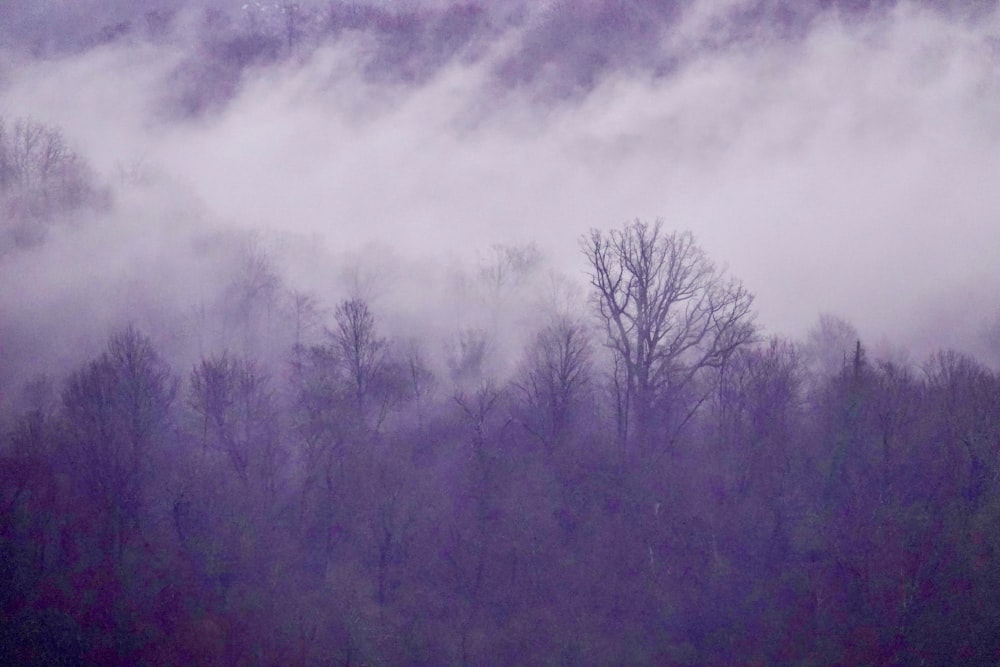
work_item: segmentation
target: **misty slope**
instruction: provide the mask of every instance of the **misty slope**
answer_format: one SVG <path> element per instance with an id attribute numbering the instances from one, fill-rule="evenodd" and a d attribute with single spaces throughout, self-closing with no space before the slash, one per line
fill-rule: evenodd
<path id="1" fill-rule="evenodd" d="M 36 292 L 35 304 L 85 303 L 89 266 L 109 267 L 107 278 L 93 278 L 101 314 L 90 319 L 92 345 L 124 316 L 107 303 L 123 293 L 139 304 L 144 285 L 176 284 L 178 297 L 160 293 L 151 301 L 185 309 L 216 301 L 217 260 L 194 253 L 217 228 L 264 234 L 266 245 L 317 248 L 306 260 L 277 250 L 289 286 L 333 296 L 345 289 L 325 263 L 370 264 L 386 272 L 385 247 L 411 271 L 442 262 L 471 263 L 493 243 L 538 242 L 556 270 L 579 277 L 578 237 L 589 228 L 642 215 L 694 230 L 713 255 L 746 279 L 757 294 L 762 321 L 772 330 L 801 335 L 819 311 L 847 314 L 871 340 L 913 348 L 920 356 L 939 346 L 956 346 L 993 359 L 997 280 L 988 249 L 998 242 L 989 176 L 997 168 L 995 3 L 789 2 L 764 1 L 698 3 L 612 1 L 493 6 L 477 3 L 422 3 L 403 10 L 379 3 L 6 3 L 3 10 L 0 103 L 7 119 L 33 119 L 64 137 L 105 197 L 105 210 L 56 215 L 91 219 L 89 230 L 66 227 L 29 255 L 5 261 L 6 328 L 22 340 L 49 340 L 31 333 L 36 314 L 59 311 L 41 304 L 23 311 L 23 276 L 45 275 L 52 293 Z M 390 276 L 382 297 L 394 306 L 414 299 Z M 139 238 L 170 238 L 159 250 Z"/>
<path id="2" fill-rule="evenodd" d="M 0 33 L 9 48 L 36 55 L 78 53 L 112 43 L 193 38 L 197 43 L 188 74 L 205 84 L 186 101 L 195 107 L 219 96 L 227 97 L 242 68 L 269 64 L 348 37 L 364 36 L 370 45 L 362 55 L 363 68 L 372 78 L 423 81 L 454 59 L 477 60 L 497 42 L 510 42 L 508 54 L 495 65 L 495 79 L 506 86 L 534 85 L 542 98 L 584 94 L 602 78 L 620 70 L 646 70 L 661 76 L 710 50 L 738 48 L 772 40 L 792 40 L 804 38 L 816 23 L 831 17 L 854 23 L 880 19 L 898 7 L 924 6 L 965 22 L 988 17 L 996 2 L 989 0 L 956 4 L 929 0 L 919 3 L 901 3 L 894 0 L 811 0 L 803 3 L 774 0 L 690 3 L 642 0 L 593 0 L 585 2 L 507 3 L 501 8 L 478 2 L 418 2 L 403 10 L 386 3 L 310 2 L 190 2 L 186 0 L 117 3 L 101 0 L 38 3 L 13 0 L 5 5 Z M 684 24 L 693 16 L 705 21 L 698 35 L 685 35 Z"/>

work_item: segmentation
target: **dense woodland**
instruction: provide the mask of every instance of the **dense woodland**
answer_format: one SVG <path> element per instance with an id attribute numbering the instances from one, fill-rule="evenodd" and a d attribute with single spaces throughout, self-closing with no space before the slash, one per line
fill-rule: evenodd
<path id="1" fill-rule="evenodd" d="M 752 290 L 710 258 L 681 221 L 636 219 L 586 231 L 578 237 L 581 286 L 555 271 L 535 245 L 494 245 L 442 283 L 429 280 L 407 298 L 387 297 L 363 263 L 346 267 L 327 295 L 301 289 L 289 277 L 281 243 L 202 220 L 187 245 L 186 270 L 208 279 L 198 300 L 166 299 L 162 267 L 151 266 L 124 309 L 101 315 L 97 343 L 69 303 L 51 322 L 32 310 L 0 312 L 0 664 L 23 665 L 413 665 L 996 664 L 1000 659 L 1000 373 L 968 354 L 944 349 L 922 359 L 877 350 L 847 321 L 825 313 L 802 341 L 772 335 L 755 315 Z M 179 23 L 195 26 L 192 56 L 178 67 L 163 107 L 180 116 L 207 114 L 225 104 L 249 68 L 268 66 L 351 30 L 372 38 L 364 66 L 370 76 L 415 81 L 454 57 L 470 57 L 470 43 L 523 19 L 472 4 L 439 11 L 399 12 L 358 5 L 244 5 L 243 11 L 171 9 L 106 5 L 127 18 L 67 36 L 23 13 L 6 27 L 6 38 L 25 53 L 85 50 L 110 41 L 177 39 Z M 26 118 L 0 117 L 0 268 L 28 266 L 145 194 L 156 174 L 123 171 L 115 180 L 96 174 L 60 129 Z M 555 98 L 586 88 L 602 69 L 636 64 L 666 73 L 677 56 L 647 51 L 675 15 L 673 3 L 591 3 L 586 13 L 555 9 L 496 74 L 508 86 L 530 85 Z M 757 6 L 776 32 L 793 35 L 821 11 L 880 11 L 891 2 Z M 631 51 L 602 54 L 595 26 L 636 36 Z M 448 289 L 458 318 L 420 310 L 435 289 Z M 58 328 L 79 331 L 68 351 L 47 341 Z M 549 31 L 582 36 L 556 50 Z"/>
<path id="2" fill-rule="evenodd" d="M 40 375 L 11 391 L 3 412 L 1 661 L 7 664 L 918 664 L 991 663 L 1000 653 L 1000 533 L 1000 377 L 971 357 L 943 350 L 920 363 L 874 359 L 849 323 L 824 315 L 804 342 L 765 336 L 755 322 L 750 291 L 716 267 L 689 233 L 671 230 L 663 221 L 635 221 L 580 237 L 581 263 L 590 279 L 589 299 L 531 308 L 530 331 L 508 365 L 498 363 L 498 330 L 466 326 L 444 340 L 387 337 L 362 289 L 326 309 L 315 296 L 287 288 L 265 251 L 244 242 L 230 282 L 203 316 L 227 333 L 193 363 L 172 359 L 154 341 L 177 329 L 149 331 L 127 324 L 111 332 L 102 350 L 64 375 Z M 17 121 L 4 140 L 4 155 L 16 154 L 34 136 L 60 166 L 52 172 L 3 163 L 14 257 L 44 242 L 25 228 L 59 218 L 65 208 L 108 205 L 53 129 Z M 472 277 L 493 304 L 539 269 L 536 248 L 496 246 Z"/>

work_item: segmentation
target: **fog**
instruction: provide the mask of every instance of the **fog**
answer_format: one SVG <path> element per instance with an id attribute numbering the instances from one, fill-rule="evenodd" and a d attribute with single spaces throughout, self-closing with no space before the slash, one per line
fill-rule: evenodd
<path id="1" fill-rule="evenodd" d="M 858 19 L 833 11 L 819 14 L 794 37 L 758 28 L 760 34 L 717 46 L 711 42 L 731 22 L 743 20 L 730 3 L 697 3 L 663 33 L 661 49 L 677 63 L 669 76 L 631 65 L 605 70 L 591 88 L 550 100 L 538 86 L 505 86 L 496 79 L 496 69 L 546 15 L 542 8 L 522 24 L 482 38 L 418 83 L 365 78 L 355 65 L 372 49 L 365 34 L 350 35 L 274 65 L 247 69 L 232 99 L 193 119 L 171 113 L 171 89 L 191 38 L 182 34 L 153 44 L 134 38 L 74 54 L 33 60 L 13 54 L 4 71 L 0 108 L 11 117 L 29 117 L 63 128 L 71 143 L 111 183 L 125 169 L 138 168 L 167 180 L 201 205 L 204 221 L 315 238 L 333 254 L 382 244 L 409 258 L 473 257 L 494 243 L 536 242 L 571 277 L 584 273 L 577 239 L 591 227 L 606 228 L 634 218 L 662 218 L 671 226 L 694 231 L 711 256 L 742 278 L 756 294 L 760 321 L 769 331 L 800 336 L 822 310 L 852 320 L 870 340 L 885 339 L 923 352 L 945 344 L 983 352 L 983 332 L 996 314 L 997 189 L 1000 85 L 997 69 L 997 15 L 993 11 L 969 20 L 908 3 Z M 91 250 L 86 263 L 102 265 L 139 251 L 127 235 Z M 155 198 L 129 216 L 144 229 L 164 224 L 163 202 Z M 51 272 L 84 271 L 63 281 L 76 284 L 89 270 L 53 252 Z M 310 284 L 309 268 L 299 268 L 297 278 Z M 8 279 L 4 291 L 24 289 Z"/>

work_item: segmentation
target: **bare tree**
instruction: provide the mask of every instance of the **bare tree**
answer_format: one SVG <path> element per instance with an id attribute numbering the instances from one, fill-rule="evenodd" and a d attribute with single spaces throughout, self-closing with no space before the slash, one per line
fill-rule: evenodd
<path id="1" fill-rule="evenodd" d="M 787 471 L 790 444 L 802 407 L 802 363 L 797 345 L 778 338 L 772 338 L 762 344 L 743 347 L 734 354 L 721 373 L 714 409 L 714 419 L 719 430 L 719 443 L 727 449 L 735 488 L 743 496 L 752 492 L 776 494 Z"/>
<path id="2" fill-rule="evenodd" d="M 69 146 L 59 130 L 30 120 L 17 120 L 9 128 L 0 116 L 0 212 L 0 236 L 7 235 L 16 246 L 32 245 L 42 240 L 49 224 L 59 216 L 94 201 L 95 192 L 90 171 L 85 163 Z"/>
<path id="3" fill-rule="evenodd" d="M 242 481 L 259 483 L 264 490 L 270 492 L 274 490 L 277 462 L 277 412 L 274 406 L 268 378 L 252 361 L 224 354 L 201 360 L 191 373 L 190 405 L 200 421 L 204 450 L 219 450 L 225 453 L 233 470 Z"/>
<path id="4" fill-rule="evenodd" d="M 265 335 L 271 335 L 272 313 L 276 300 L 280 293 L 281 281 L 272 256 L 265 247 L 263 241 L 256 235 L 248 235 L 240 246 L 233 279 L 227 290 L 227 295 L 233 307 L 236 324 L 242 331 L 244 353 L 249 355 L 258 353 L 259 336 L 262 328 Z"/>
<path id="5" fill-rule="evenodd" d="M 421 429 L 426 425 L 427 410 L 429 399 L 433 396 L 437 382 L 435 375 L 428 365 L 423 349 L 419 340 L 411 337 L 400 349 L 398 353 L 402 366 L 401 375 L 404 381 L 404 388 L 403 395 L 414 404 L 417 423 Z"/>
<path id="6" fill-rule="evenodd" d="M 111 337 L 106 352 L 71 376 L 63 394 L 63 411 L 66 427 L 66 457 L 78 476 L 84 491 L 109 519 L 109 543 L 118 558 L 138 530 L 145 499 L 145 488 L 155 468 L 168 425 L 170 407 L 176 391 L 175 380 L 146 337 L 130 327 Z"/>
<path id="7" fill-rule="evenodd" d="M 59 196 L 68 197 L 79 194 L 74 188 L 87 187 L 82 182 L 86 176 L 84 168 L 79 158 L 69 147 L 60 131 L 30 120 L 19 120 L 14 123 L 10 132 L 6 132 L 0 118 L 0 188 L 13 187 L 23 191 L 38 191 L 39 197 L 48 198 Z"/>
<path id="8" fill-rule="evenodd" d="M 487 256 L 481 259 L 478 274 L 480 280 L 490 291 L 492 297 L 509 285 L 515 285 L 522 281 L 533 271 L 538 268 L 542 260 L 542 254 L 534 243 L 519 245 L 510 245 L 496 244 L 492 245 Z"/>
<path id="9" fill-rule="evenodd" d="M 838 374 L 847 366 L 856 349 L 856 345 L 860 339 L 857 329 L 847 321 L 831 313 L 822 313 L 816 323 L 809 331 L 803 347 L 804 360 L 811 375 L 814 386 Z"/>
<path id="10" fill-rule="evenodd" d="M 1000 433 L 993 415 L 1000 414 L 1000 395 L 997 376 L 973 358 L 961 353 L 949 350 L 941 350 L 932 355 L 923 368 L 928 396 L 934 408 L 933 412 L 942 416 L 939 422 L 937 438 L 939 461 L 952 461 L 955 478 L 968 477 L 958 484 L 969 501 L 976 505 L 987 490 L 995 492 L 1000 480 L 996 442 L 1000 439 Z M 968 472 L 958 473 L 963 467 Z"/>
<path id="11" fill-rule="evenodd" d="M 317 299 L 313 294 L 297 289 L 290 289 L 287 293 L 287 304 L 286 311 L 293 324 L 293 349 L 297 351 L 304 349 L 306 339 L 310 332 L 317 327 L 322 311 Z"/>
<path id="12" fill-rule="evenodd" d="M 335 314 L 336 328 L 331 332 L 335 345 L 346 370 L 348 380 L 354 395 L 359 418 L 364 422 L 374 385 L 386 366 L 386 341 L 377 335 L 374 318 L 365 299 L 355 298 L 343 301 L 336 309 Z"/>
<path id="13" fill-rule="evenodd" d="M 714 266 L 689 232 L 665 232 L 661 219 L 651 223 L 637 220 L 607 233 L 595 229 L 581 240 L 583 251 L 589 261 L 593 299 L 607 332 L 607 344 L 614 355 L 619 404 L 619 432 L 623 445 L 635 445 L 647 452 L 676 436 L 708 394 L 700 385 L 707 371 L 720 368 L 734 351 L 754 338 L 755 330 L 751 309 L 753 298 L 739 280 L 727 277 Z M 663 414 L 672 413 L 667 425 L 656 412 Z M 677 409 L 682 396 L 685 406 Z"/>
<path id="14" fill-rule="evenodd" d="M 551 449 L 563 436 L 571 418 L 571 413 L 588 384 L 591 367 L 590 357 L 591 353 L 590 342 L 583 324 L 568 317 L 557 317 L 537 334 L 525 357 L 519 379 L 516 383 L 529 409 L 525 426 L 542 441 L 547 449 Z"/>
<path id="15" fill-rule="evenodd" d="M 311 332 L 320 326 L 322 311 L 315 296 L 307 292 L 295 289 L 286 291 L 284 302 L 283 315 L 291 320 L 293 340 L 290 359 L 293 380 L 296 388 L 301 388 L 304 378 L 304 372 L 308 354 L 308 347 L 306 342 L 310 337 Z"/>
<path id="16" fill-rule="evenodd" d="M 486 330 L 478 328 L 464 328 L 459 333 L 457 339 L 448 351 L 447 364 L 451 378 L 455 385 L 462 388 L 480 383 L 487 379 L 489 362 L 491 354 L 491 340 L 489 334 Z"/>

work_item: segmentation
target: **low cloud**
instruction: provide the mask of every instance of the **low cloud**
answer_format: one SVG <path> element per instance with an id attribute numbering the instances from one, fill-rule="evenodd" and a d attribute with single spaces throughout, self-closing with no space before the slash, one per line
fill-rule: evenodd
<path id="1" fill-rule="evenodd" d="M 380 255 L 395 257 L 383 300 L 388 304 L 441 302 L 421 286 L 447 284 L 446 271 L 423 283 L 397 274 L 452 263 L 471 265 L 493 244 L 536 242 L 555 267 L 582 285 L 586 268 L 576 240 L 591 227 L 612 227 L 635 217 L 664 219 L 668 225 L 693 230 L 712 257 L 743 279 L 756 295 L 760 323 L 772 332 L 800 336 L 821 312 L 834 311 L 857 325 L 867 340 L 891 339 L 921 354 L 945 344 L 987 354 L 983 332 L 996 318 L 1000 196 L 994 182 L 1000 167 L 999 15 L 986 13 L 971 21 L 907 3 L 857 20 L 833 11 L 802 19 L 794 34 L 746 30 L 740 2 L 699 4 L 661 33 L 658 44 L 675 62 L 670 73 L 625 64 L 603 71 L 590 89 L 550 100 L 530 85 L 505 85 L 497 74 L 533 26 L 530 21 L 485 38 L 471 58 L 456 57 L 420 82 L 370 79 L 357 66 L 370 46 L 360 33 L 294 58 L 245 71 L 232 99 L 197 117 L 179 118 L 164 108 L 184 54 L 179 42 L 127 41 L 64 57 L 22 62 L 3 70 L 0 110 L 59 126 L 109 183 L 142 171 L 177 189 L 119 207 L 114 218 L 135 226 L 89 245 L 58 235 L 35 253 L 31 270 L 8 258 L 2 295 L 7 308 L 23 307 L 11 294 L 34 285 L 38 307 L 55 307 L 67 286 L 96 281 L 91 301 L 112 300 L 92 267 L 141 283 L 150 264 L 161 278 L 187 265 L 192 239 L 217 227 L 305 239 L 319 265 L 329 256 L 378 268 Z M 337 271 L 288 259 L 290 280 L 324 295 L 338 294 Z M 200 269 L 172 282 L 183 302 L 212 274 Z M 733 41 L 715 40 L 720 24 L 745 37 Z"/>

